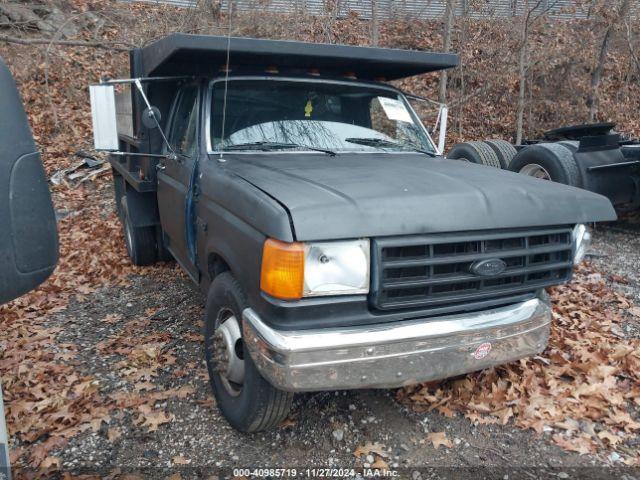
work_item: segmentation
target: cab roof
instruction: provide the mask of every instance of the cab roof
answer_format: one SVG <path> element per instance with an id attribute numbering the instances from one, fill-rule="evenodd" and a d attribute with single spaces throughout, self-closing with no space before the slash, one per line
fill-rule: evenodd
<path id="1" fill-rule="evenodd" d="M 276 69 L 281 73 L 312 73 L 329 76 L 340 76 L 351 75 L 363 80 L 393 80 L 454 67 L 458 65 L 458 55 L 454 54 L 383 48 L 363 47 L 342 45 L 232 37 L 197 35 L 175 33 L 162 38 L 143 48 L 131 51 L 133 77 L 203 75 L 216 75 L 223 71 L 226 64 L 227 46 L 228 40 L 230 45 L 229 65 L 232 72 L 263 72 L 267 69 Z"/>

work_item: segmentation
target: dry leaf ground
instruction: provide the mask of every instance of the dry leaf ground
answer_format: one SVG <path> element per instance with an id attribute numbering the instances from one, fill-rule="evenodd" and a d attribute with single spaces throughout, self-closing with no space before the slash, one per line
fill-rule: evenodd
<path id="1" fill-rule="evenodd" d="M 541 433 L 551 432 L 553 442 L 565 449 L 583 454 L 598 453 L 605 455 L 616 450 L 628 465 L 637 465 L 640 460 L 636 444 L 640 427 L 637 416 L 640 405 L 640 341 L 625 332 L 627 323 L 636 323 L 637 317 L 630 312 L 634 305 L 621 294 L 608 287 L 602 275 L 587 266 L 576 271 L 573 283 L 552 289 L 554 305 L 554 323 L 548 348 L 538 356 L 452 380 L 408 388 L 398 392 L 398 398 L 419 411 L 434 409 L 449 417 L 457 412 L 476 423 L 512 424 Z"/>
<path id="2" fill-rule="evenodd" d="M 177 465 L 217 467 L 387 464 L 410 469 L 427 465 L 456 466 L 498 465 L 562 469 L 583 468 L 637 461 L 638 381 L 638 309 L 617 291 L 640 297 L 637 271 L 627 266 L 631 257 L 637 266 L 637 232 L 598 232 L 596 245 L 609 256 L 595 261 L 602 273 L 583 268 L 572 286 L 555 289 L 556 320 L 550 349 L 537 358 L 442 383 L 394 392 L 374 391 L 299 395 L 293 414 L 279 430 L 246 437 L 230 429 L 214 407 L 203 367 L 200 337 L 201 296 L 172 264 L 143 269 L 129 266 L 113 207 L 110 177 L 104 176 L 77 189 L 56 186 L 53 191 L 61 240 L 61 263 L 52 278 L 36 291 L 0 309 L 0 367 L 14 465 L 19 473 L 27 470 L 106 473 L 119 469 L 156 468 L 150 472 L 167 473 Z M 102 76 L 126 72 L 127 56 L 104 51 L 54 48 L 3 45 L 0 52 L 15 73 L 48 173 L 71 165 L 75 151 L 89 148 L 91 140 L 86 85 Z M 173 24 L 146 20 L 147 7 L 132 7 L 110 2 L 76 0 L 68 3 L 79 13 L 94 8 L 106 21 L 99 32 L 103 39 L 148 37 Z M 491 111 L 491 123 L 468 126 L 467 135 L 486 136 L 507 127 L 510 113 L 491 92 L 479 99 L 499 108 L 470 104 L 465 108 Z M 382 40 L 401 46 L 433 46 L 436 38 L 386 30 Z M 354 44 L 366 40 L 366 31 L 352 17 L 337 25 L 336 39 Z M 321 41 L 320 25 L 312 22 L 297 34 Z M 619 64 L 615 64 L 605 87 L 615 91 Z M 436 85 L 416 80 L 406 87 L 422 92 Z M 635 130 L 628 109 L 623 112 L 606 105 Z M 468 41 L 482 37 L 485 26 L 474 25 Z M 289 29 L 274 23 L 275 36 L 288 36 Z M 359 447 L 375 444 L 376 450 L 354 456 Z M 242 28 L 249 32 L 257 20 L 249 16 Z M 488 62 L 483 53 L 471 48 L 466 52 Z M 503 77 L 497 76 L 494 83 L 503 91 Z"/>

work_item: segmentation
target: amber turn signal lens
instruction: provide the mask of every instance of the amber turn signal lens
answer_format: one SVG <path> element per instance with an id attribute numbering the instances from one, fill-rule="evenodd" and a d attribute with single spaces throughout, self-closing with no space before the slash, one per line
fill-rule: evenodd
<path id="1" fill-rule="evenodd" d="M 301 242 L 287 243 L 272 239 L 267 239 L 264 245 L 261 272 L 261 287 L 262 291 L 276 298 L 289 300 L 302 298 L 304 277 L 304 246 Z"/>

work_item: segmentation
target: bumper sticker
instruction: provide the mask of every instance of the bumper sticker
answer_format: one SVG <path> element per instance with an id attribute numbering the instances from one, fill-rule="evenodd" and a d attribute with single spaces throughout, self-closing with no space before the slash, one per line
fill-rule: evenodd
<path id="1" fill-rule="evenodd" d="M 485 358 L 490 352 L 492 348 L 492 346 L 490 342 L 486 342 L 484 343 L 483 343 L 477 347 L 473 354 L 474 358 L 478 360 Z"/>

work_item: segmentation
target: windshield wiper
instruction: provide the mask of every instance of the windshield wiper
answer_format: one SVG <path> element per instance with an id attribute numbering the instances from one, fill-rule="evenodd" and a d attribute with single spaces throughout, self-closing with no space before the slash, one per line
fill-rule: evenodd
<path id="1" fill-rule="evenodd" d="M 438 156 L 433 152 L 422 149 L 411 144 L 406 143 L 396 142 L 390 140 L 374 137 L 367 138 L 365 137 L 357 137 L 355 138 L 346 138 L 345 141 L 351 143 L 359 144 L 367 146 L 382 148 L 390 147 L 394 147 L 408 149 L 434 157 Z"/>
<path id="2" fill-rule="evenodd" d="M 334 157 L 337 153 L 331 150 L 308 146 L 302 144 L 278 142 L 263 141 L 262 141 L 228 145 L 223 148 L 224 151 L 231 150 L 248 150 L 252 149 L 259 150 L 270 150 L 287 149 L 298 148 L 321 152 Z"/>

